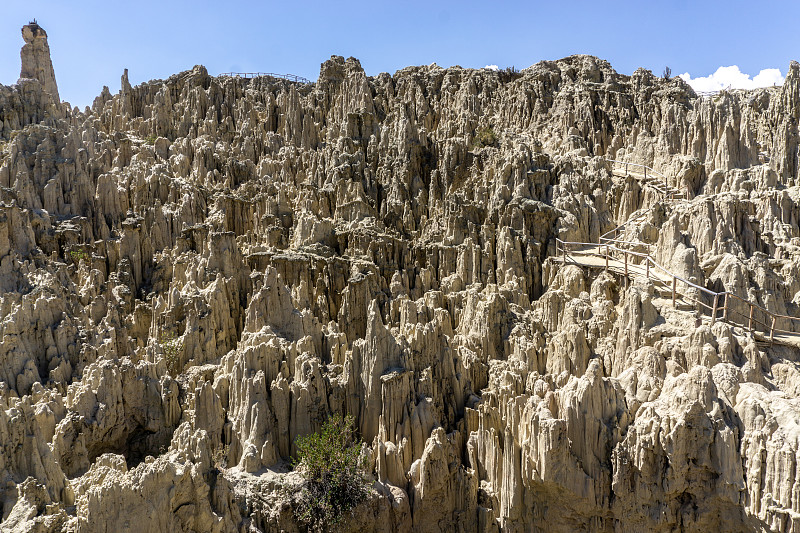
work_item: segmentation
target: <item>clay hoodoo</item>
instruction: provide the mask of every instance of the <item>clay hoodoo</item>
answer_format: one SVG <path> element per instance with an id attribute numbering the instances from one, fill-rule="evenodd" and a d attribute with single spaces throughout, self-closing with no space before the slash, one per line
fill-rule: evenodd
<path id="1" fill-rule="evenodd" d="M 54 71 L 50 55 L 50 50 L 45 30 L 34 20 L 34 21 L 22 27 L 22 34 L 25 44 L 21 50 L 21 66 L 20 79 L 38 79 L 45 91 L 52 96 L 56 103 L 60 102 Z"/>
<path id="2" fill-rule="evenodd" d="M 316 431 L 331 413 L 353 416 L 373 485 L 369 497 L 339 527 L 349 532 L 549 532 L 800 531 L 800 350 L 765 340 L 746 320 L 800 315 L 800 182 L 798 174 L 800 66 L 792 63 L 784 86 L 699 97 L 682 79 L 662 79 L 643 69 L 621 76 L 606 61 L 583 55 L 538 63 L 520 72 L 422 66 L 368 77 L 357 59 L 334 56 L 322 64 L 317 82 L 210 75 L 203 66 L 133 87 L 124 73 L 119 93 L 105 88 L 85 112 L 52 103 L 55 86 L 43 31 L 28 25 L 23 75 L 36 77 L 0 89 L 0 530 L 12 532 L 305 532 L 295 513 L 299 477 L 291 464 L 297 438 Z M 565 264 L 556 242 L 598 243 L 611 231 L 623 254 L 616 270 Z M 677 296 L 641 263 L 624 277 L 628 252 L 643 250 L 656 263 L 688 283 Z M 695 286 L 729 296 L 718 314 L 697 312 Z M 611 159 L 645 165 L 666 178 L 649 185 L 633 172 L 620 172 Z"/>

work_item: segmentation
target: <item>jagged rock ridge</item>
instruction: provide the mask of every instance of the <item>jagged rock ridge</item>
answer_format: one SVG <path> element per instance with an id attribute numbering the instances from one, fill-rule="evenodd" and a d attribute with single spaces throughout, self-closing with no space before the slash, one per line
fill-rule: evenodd
<path id="1" fill-rule="evenodd" d="M 652 245 L 659 261 L 696 283 L 737 293 L 773 311 L 797 316 L 800 303 L 798 149 L 800 66 L 793 62 L 783 87 L 700 98 L 679 78 L 663 80 L 641 69 L 628 78 L 594 57 L 578 56 L 536 64 L 514 77 L 490 71 L 428 66 L 368 78 L 357 60 L 334 57 L 322 64 L 317 83 L 306 85 L 265 77 L 248 80 L 210 76 L 203 67 L 132 88 L 125 74 L 117 95 L 106 89 L 84 113 L 59 102 L 46 77 L 24 76 L 16 86 L 0 86 L 0 331 L 0 496 L 4 531 L 301 531 L 287 494 L 298 479 L 287 467 L 296 437 L 315 430 L 332 411 L 354 415 L 375 478 L 374 493 L 342 526 L 351 531 L 698 531 L 798 530 L 797 350 L 757 344 L 749 332 L 718 322 L 711 328 L 688 309 L 675 309 L 649 284 L 554 263 L 555 239 L 591 241 L 641 209 L 654 208 L 643 222 L 627 231 Z M 606 156 L 659 167 L 692 201 L 668 205 L 636 180 L 613 177 Z"/>

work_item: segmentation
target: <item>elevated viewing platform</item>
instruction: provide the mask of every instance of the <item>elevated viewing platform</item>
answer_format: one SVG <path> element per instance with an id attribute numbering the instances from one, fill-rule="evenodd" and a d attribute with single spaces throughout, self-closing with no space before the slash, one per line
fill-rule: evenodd
<path id="1" fill-rule="evenodd" d="M 684 279 L 656 262 L 650 252 L 651 244 L 619 238 L 626 226 L 642 221 L 651 209 L 637 211 L 624 223 L 601 236 L 598 243 L 572 242 L 556 239 L 557 261 L 563 265 L 570 264 L 591 268 L 601 268 L 624 277 L 626 283 L 636 277 L 643 277 L 653 282 L 658 293 L 670 299 L 674 308 L 698 312 L 713 324 L 718 320 L 749 330 L 758 341 L 782 344 L 800 349 L 800 318 L 774 313 L 731 292 L 716 292 Z M 645 186 L 653 187 L 667 201 L 688 201 L 689 193 L 670 185 L 667 177 L 651 168 L 643 165 L 607 159 L 612 165 L 612 174 L 621 177 L 633 176 Z"/>

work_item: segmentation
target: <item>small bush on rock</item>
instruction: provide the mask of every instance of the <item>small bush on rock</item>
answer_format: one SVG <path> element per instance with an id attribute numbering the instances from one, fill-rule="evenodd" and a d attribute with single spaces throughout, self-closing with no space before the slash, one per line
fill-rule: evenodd
<path id="1" fill-rule="evenodd" d="M 298 504 L 298 517 L 309 525 L 310 530 L 319 531 L 332 527 L 339 523 L 344 514 L 366 499 L 369 493 L 370 484 L 366 478 L 364 470 L 364 459 L 360 456 L 361 444 L 355 437 L 353 426 L 353 418 L 334 415 L 325 422 L 319 432 L 297 439 L 297 456 L 295 463 L 298 471 L 305 480 L 299 487 Z"/>
<path id="2" fill-rule="evenodd" d="M 212 466 L 220 471 L 224 471 L 227 469 L 228 465 L 229 445 L 222 445 L 215 448 L 212 453 Z"/>
<path id="3" fill-rule="evenodd" d="M 158 342 L 161 348 L 169 374 L 174 376 L 180 371 L 180 360 L 183 349 L 183 343 L 171 333 L 167 332 L 162 332 Z"/>
<path id="4" fill-rule="evenodd" d="M 82 249 L 76 249 L 69 252 L 70 257 L 74 260 L 75 263 L 79 263 L 82 260 L 89 260 L 89 254 Z"/>
<path id="5" fill-rule="evenodd" d="M 497 141 L 497 137 L 495 133 L 491 127 L 485 127 L 485 128 L 477 130 L 473 141 L 473 147 L 479 149 L 488 146 L 492 146 L 496 145 Z"/>

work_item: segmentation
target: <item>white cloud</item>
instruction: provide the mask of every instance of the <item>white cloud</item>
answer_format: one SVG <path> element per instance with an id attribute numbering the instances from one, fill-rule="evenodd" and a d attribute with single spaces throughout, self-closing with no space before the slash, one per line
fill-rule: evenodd
<path id="1" fill-rule="evenodd" d="M 751 89 L 783 84 L 784 78 L 779 69 L 763 69 L 756 76 L 751 79 L 749 75 L 741 72 L 737 65 L 723 67 L 719 67 L 715 73 L 709 76 L 703 77 L 692 78 L 688 72 L 680 75 L 694 90 L 699 92 L 718 91 L 729 87 L 733 89 Z"/>
<path id="2" fill-rule="evenodd" d="M 482 68 L 496 71 L 500 70 L 499 69 L 498 65 L 492 64 L 494 65 L 487 65 L 484 67 Z"/>

